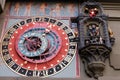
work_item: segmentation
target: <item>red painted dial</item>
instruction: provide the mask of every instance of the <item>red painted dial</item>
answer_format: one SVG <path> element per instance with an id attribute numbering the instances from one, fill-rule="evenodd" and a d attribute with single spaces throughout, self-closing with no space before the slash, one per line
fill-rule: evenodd
<path id="1" fill-rule="evenodd" d="M 2 55 L 4 60 L 8 67 L 9 67 L 14 71 L 24 76 L 33 76 L 46 77 L 57 73 L 64 69 L 72 60 L 75 54 L 76 50 L 76 43 L 74 40 L 75 37 L 71 29 L 63 23 L 55 19 L 44 17 L 35 17 L 37 18 L 32 18 L 22 21 L 21 22 L 16 24 L 9 29 L 5 35 L 2 42 Z"/>

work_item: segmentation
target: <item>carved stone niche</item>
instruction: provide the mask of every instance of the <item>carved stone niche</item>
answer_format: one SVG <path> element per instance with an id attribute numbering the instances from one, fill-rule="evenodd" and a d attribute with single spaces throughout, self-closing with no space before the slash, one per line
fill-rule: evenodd
<path id="1" fill-rule="evenodd" d="M 83 61 L 86 74 L 91 77 L 93 77 L 97 79 L 99 78 L 97 77 L 103 76 L 103 72 L 105 68 L 105 64 L 106 58 L 107 60 L 110 56 L 110 53 L 112 49 L 112 45 L 113 45 L 115 40 L 111 31 L 108 27 L 107 22 L 107 17 L 103 12 L 103 8 L 100 3 L 94 1 L 90 2 L 92 1 L 89 1 L 85 2 L 81 5 L 80 10 L 80 15 L 78 17 L 78 25 L 79 37 L 79 41 L 78 45 L 79 49 L 79 53 L 82 61 Z"/>

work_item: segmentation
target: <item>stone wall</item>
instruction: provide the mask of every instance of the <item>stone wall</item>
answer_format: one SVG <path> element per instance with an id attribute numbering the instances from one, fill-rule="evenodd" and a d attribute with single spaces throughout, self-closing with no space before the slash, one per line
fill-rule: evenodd
<path id="1" fill-rule="evenodd" d="M 110 20 L 108 21 L 108 25 L 112 30 L 114 32 L 114 36 L 116 40 L 115 40 L 115 44 L 113 45 L 113 51 L 111 53 L 110 61 L 108 60 L 106 61 L 106 68 L 104 72 L 104 76 L 99 78 L 99 80 L 120 80 L 120 77 L 119 76 L 120 76 L 120 63 L 119 62 L 120 61 L 120 47 L 119 46 L 120 46 L 120 3 L 106 3 L 106 2 L 101 2 L 105 10 L 104 10 L 105 14 L 107 14 L 109 17 L 108 19 Z M 4 28 L 2 26 L 7 25 L 4 23 L 6 21 L 7 17 L 5 17 L 5 15 L 6 13 L 5 13 L 7 9 L 5 8 L 4 12 L 2 14 L 0 14 L 0 36 L 1 36 L 1 39 L 3 37 L 2 34 L 4 34 L 3 32 L 5 31 Z M 90 78 L 86 76 L 85 72 L 84 71 L 82 62 L 80 62 L 80 77 L 78 79 L 74 79 L 74 80 L 87 80 L 88 79 L 88 80 L 94 80 L 94 79 L 91 79 Z M 53 80 L 73 80 L 73 79 L 70 79 L 68 78 L 68 79 L 53 79 Z M 21 79 L 17 79 L 17 78 L 11 78 L 11 80 L 21 80 Z M 6 6 L 5 7 L 8 7 L 9 6 L 9 3 L 6 3 Z M 0 61 L 0 65 L 2 65 L 3 63 L 2 61 Z M 51 79 L 45 79 L 45 80 L 51 80 Z M 3 80 L 3 78 L 0 78 L 1 80 Z M 41 79 L 38 78 L 38 80 L 41 80 Z M 1 43 L 1 40 L 0 40 L 0 43 Z M 8 79 L 6 78 L 6 80 Z M 42 80 L 44 80 L 43 78 Z M 5 77 L 4 80 L 5 80 Z M 29 79 L 32 80 L 32 79 Z M 33 80 L 34 80 L 34 79 Z"/>

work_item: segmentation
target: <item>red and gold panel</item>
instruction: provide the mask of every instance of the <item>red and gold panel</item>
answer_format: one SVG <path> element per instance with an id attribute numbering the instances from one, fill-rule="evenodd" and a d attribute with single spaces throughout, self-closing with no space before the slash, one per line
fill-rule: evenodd
<path id="1" fill-rule="evenodd" d="M 3 59 L 9 68 L 15 72 L 23 76 L 27 76 L 46 77 L 55 74 L 61 71 L 70 64 L 70 63 L 74 57 L 76 52 L 77 44 L 74 40 L 75 40 L 75 36 L 70 28 L 62 22 L 58 20 L 52 18 L 44 17 L 37 17 L 33 18 L 30 18 L 20 22 L 14 25 L 7 31 L 2 40 L 2 53 Z"/>

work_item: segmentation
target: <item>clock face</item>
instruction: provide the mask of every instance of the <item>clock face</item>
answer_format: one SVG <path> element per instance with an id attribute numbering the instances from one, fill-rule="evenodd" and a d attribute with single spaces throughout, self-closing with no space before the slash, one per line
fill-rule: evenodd
<path id="1" fill-rule="evenodd" d="M 34 17 L 36 18 L 31 18 L 20 22 L 12 26 L 5 34 L 2 40 L 2 55 L 3 59 L 9 68 L 15 72 L 23 76 L 29 76 L 42 77 L 46 77 L 57 73 L 61 71 L 70 64 L 70 63 L 75 55 L 77 45 L 74 39 L 75 39 L 75 37 L 71 29 L 66 25 L 58 20 L 52 18 L 44 17 Z"/>

